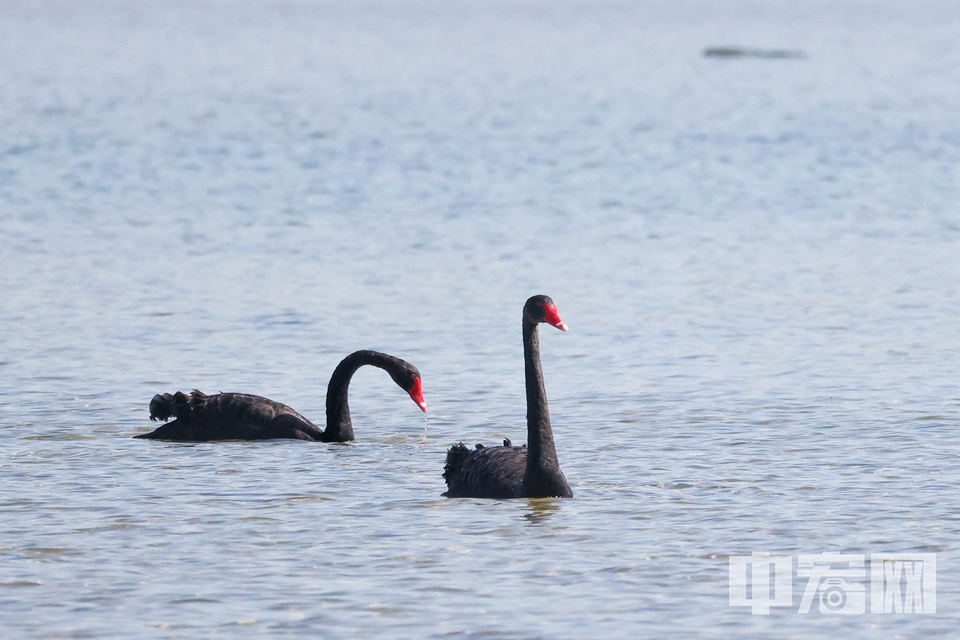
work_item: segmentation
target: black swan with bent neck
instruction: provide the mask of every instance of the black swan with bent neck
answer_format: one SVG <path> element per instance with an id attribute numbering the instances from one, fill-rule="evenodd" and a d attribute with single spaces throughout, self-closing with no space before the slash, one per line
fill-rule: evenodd
<path id="1" fill-rule="evenodd" d="M 387 371 L 395 383 L 407 392 L 425 413 L 428 408 L 423 398 L 420 374 L 415 366 L 399 358 L 375 351 L 362 350 L 352 353 L 339 363 L 329 381 L 326 399 L 326 429 L 322 430 L 288 406 L 260 396 L 238 393 L 223 393 L 208 395 L 196 390 L 189 394 L 180 392 L 155 395 L 150 404 L 150 419 L 165 421 L 172 417 L 177 418 L 149 433 L 134 436 L 135 438 L 180 441 L 255 440 L 284 438 L 326 442 L 343 442 L 355 440 L 348 405 L 348 387 L 353 375 L 361 366 L 371 365 Z"/>
<path id="2" fill-rule="evenodd" d="M 560 468 L 553 439 L 539 353 L 538 323 L 544 322 L 566 332 L 568 326 L 560 319 L 555 305 L 550 297 L 538 295 L 527 300 L 523 310 L 523 334 L 527 412 L 528 445 L 513 447 L 508 439 L 503 446 L 485 447 L 479 444 L 472 451 L 462 443 L 453 446 L 448 452 L 443 476 L 448 487 L 446 497 L 500 498 L 539 497 L 572 497 L 573 493 Z"/>

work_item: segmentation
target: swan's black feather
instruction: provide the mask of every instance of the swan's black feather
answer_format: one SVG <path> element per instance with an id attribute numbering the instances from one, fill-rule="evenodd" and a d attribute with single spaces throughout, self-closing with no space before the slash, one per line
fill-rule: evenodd
<path id="1" fill-rule="evenodd" d="M 480 446 L 472 451 L 460 442 L 448 451 L 443 477 L 447 480 L 448 491 L 442 495 L 449 497 L 507 498 L 522 497 L 522 485 L 527 462 L 527 448 L 508 446 Z"/>
<path id="2" fill-rule="evenodd" d="M 279 438 L 288 438 L 317 441 L 321 440 L 323 432 L 314 424 L 288 406 L 260 396 L 238 393 L 222 393 L 209 396 L 195 389 L 189 396 L 183 393 L 156 395 L 150 403 L 151 419 L 164 421 L 172 417 L 176 419 L 150 433 L 134 436 L 138 438 L 183 441 L 207 441 L 231 439 L 253 440 Z"/>

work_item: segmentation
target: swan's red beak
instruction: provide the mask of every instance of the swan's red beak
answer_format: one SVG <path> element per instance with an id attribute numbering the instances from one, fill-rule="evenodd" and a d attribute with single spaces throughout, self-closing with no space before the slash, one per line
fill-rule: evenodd
<path id="1" fill-rule="evenodd" d="M 415 378 L 413 387 L 408 392 L 410 396 L 423 412 L 427 412 L 427 405 L 424 399 L 422 389 L 422 384 L 420 378 Z"/>
<path id="2" fill-rule="evenodd" d="M 563 331 L 567 331 L 568 327 L 561 319 L 555 306 L 550 304 L 543 304 L 544 316 L 544 322 L 545 322 Z"/>

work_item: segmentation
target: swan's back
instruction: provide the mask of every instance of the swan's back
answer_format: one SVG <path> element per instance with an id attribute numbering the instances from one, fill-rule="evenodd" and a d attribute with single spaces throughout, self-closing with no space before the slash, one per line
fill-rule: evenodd
<path id="1" fill-rule="evenodd" d="M 287 438 L 306 440 L 320 440 L 323 432 L 311 422 L 288 406 L 260 396 L 238 393 L 225 393 L 210 395 L 194 390 L 190 395 L 182 393 L 155 395 L 150 404 L 151 419 L 164 421 L 172 417 L 176 419 L 150 433 L 135 436 L 139 438 L 181 441 L 248 440 Z"/>
<path id="2" fill-rule="evenodd" d="M 504 499 L 522 497 L 523 493 L 523 480 L 527 462 L 527 447 L 502 446 L 486 447 L 479 445 L 477 449 L 471 450 L 460 442 L 448 451 L 443 477 L 446 481 L 449 490 L 443 496 L 453 497 L 500 498 Z"/>

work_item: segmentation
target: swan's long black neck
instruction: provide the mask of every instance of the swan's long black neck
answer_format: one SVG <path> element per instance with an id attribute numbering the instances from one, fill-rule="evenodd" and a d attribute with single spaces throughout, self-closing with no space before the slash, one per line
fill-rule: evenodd
<path id="1" fill-rule="evenodd" d="M 525 370 L 525 380 L 527 408 L 528 448 L 527 467 L 524 482 L 526 486 L 528 482 L 539 483 L 547 478 L 542 477 L 553 475 L 553 470 L 560 471 L 550 421 L 548 406 L 540 360 L 538 328 L 537 323 L 525 319 L 523 325 L 523 335 Z"/>
<path id="2" fill-rule="evenodd" d="M 372 365 L 385 370 L 392 376 L 401 370 L 400 360 L 391 356 L 373 351 L 357 351 L 344 358 L 335 369 L 329 381 L 326 398 L 326 427 L 322 439 L 326 442 L 342 442 L 354 440 L 354 436 L 348 402 L 348 388 L 353 375 L 361 366 Z"/>

